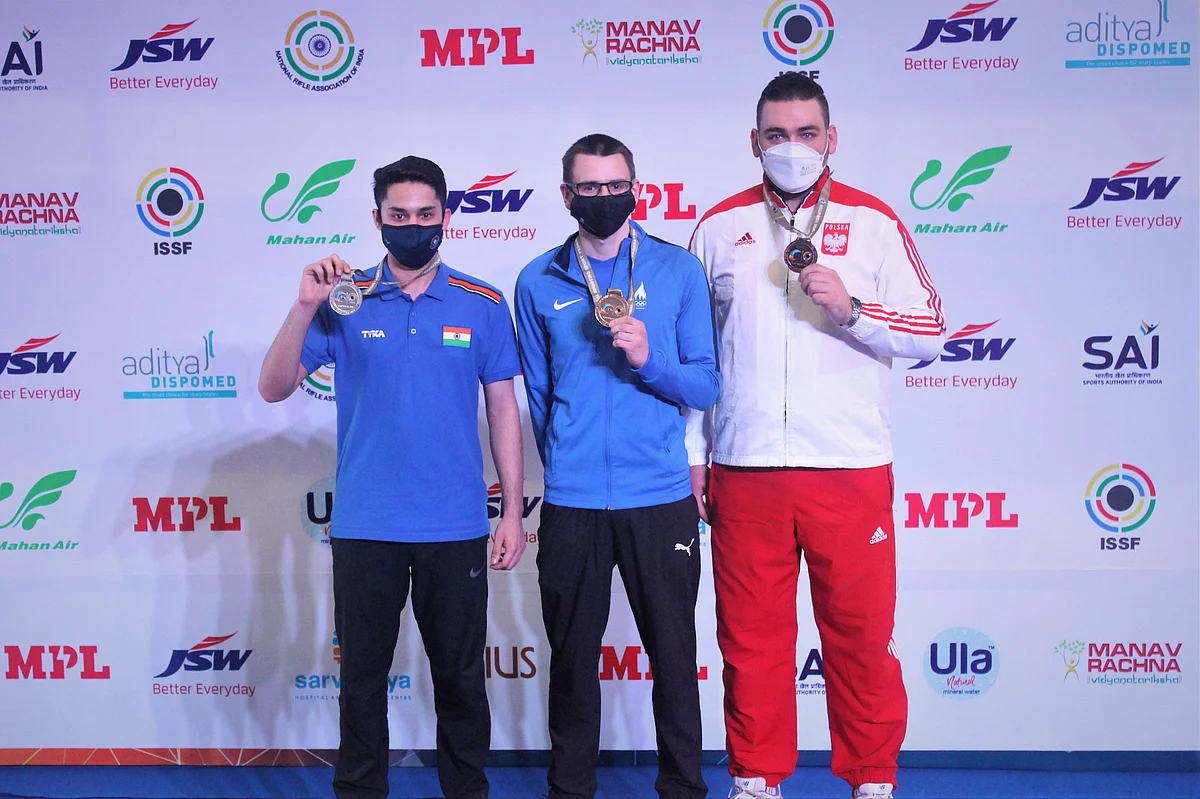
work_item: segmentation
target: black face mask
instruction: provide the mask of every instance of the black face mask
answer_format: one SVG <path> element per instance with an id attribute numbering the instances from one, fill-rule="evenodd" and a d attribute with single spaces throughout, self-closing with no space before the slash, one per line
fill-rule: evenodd
<path id="1" fill-rule="evenodd" d="M 636 207 L 636 198 L 631 190 L 623 194 L 613 195 L 599 195 L 586 197 L 576 194 L 571 198 L 570 213 L 587 233 L 601 239 L 606 239 L 618 231 L 625 223 Z"/>
<path id="2" fill-rule="evenodd" d="M 389 252 L 401 266 L 407 269 L 417 269 L 424 266 L 436 253 L 442 240 L 442 228 L 441 224 L 427 225 L 410 224 L 397 226 L 384 224 L 381 231 L 382 242 Z"/>

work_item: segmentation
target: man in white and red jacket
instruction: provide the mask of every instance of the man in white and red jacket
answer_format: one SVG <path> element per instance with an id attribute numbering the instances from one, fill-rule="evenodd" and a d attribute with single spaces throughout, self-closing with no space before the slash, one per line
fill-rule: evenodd
<path id="1" fill-rule="evenodd" d="M 764 181 L 719 203 L 700 220 L 689 248 L 703 263 L 712 286 L 722 382 L 717 403 L 706 412 L 690 412 L 687 439 L 694 492 L 711 517 L 719 644 L 723 655 L 727 744 L 734 799 L 779 797 L 778 784 L 793 773 L 798 755 L 795 692 L 797 623 L 796 594 L 802 553 L 809 567 L 813 604 L 823 652 L 834 774 L 850 782 L 854 797 L 890 797 L 896 782 L 896 761 L 906 730 L 907 700 L 892 637 L 897 596 L 889 408 L 892 357 L 931 359 L 941 351 L 945 330 L 940 300 L 907 230 L 888 206 L 867 193 L 833 181 L 825 163 L 838 147 L 822 88 L 806 76 L 787 72 L 770 81 L 760 98 L 750 147 L 765 169 Z M 797 239 L 810 239 L 815 262 L 793 273 L 784 254 Z"/>

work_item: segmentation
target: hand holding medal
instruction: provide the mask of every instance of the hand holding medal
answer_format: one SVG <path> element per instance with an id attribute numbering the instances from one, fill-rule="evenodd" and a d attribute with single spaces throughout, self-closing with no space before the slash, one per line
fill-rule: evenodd
<path id="1" fill-rule="evenodd" d="M 630 232 L 631 241 L 630 248 L 630 274 L 629 297 L 625 297 L 620 289 L 610 288 L 602 296 L 590 261 L 584 252 L 577 236 L 573 247 L 580 269 L 584 276 L 594 307 L 595 318 L 604 327 L 610 327 L 616 320 L 633 316 L 633 305 L 634 283 L 633 275 L 638 247 L 638 233 L 631 225 Z"/>
<path id="2" fill-rule="evenodd" d="M 786 227 L 797 236 L 783 251 L 783 261 L 790 271 L 799 275 L 805 268 L 816 263 L 818 254 L 812 240 L 822 224 L 827 210 L 833 180 L 827 180 L 821 191 L 809 225 L 804 233 L 794 227 L 794 219 L 789 219 L 772 201 L 764 186 L 764 200 L 776 222 Z"/>

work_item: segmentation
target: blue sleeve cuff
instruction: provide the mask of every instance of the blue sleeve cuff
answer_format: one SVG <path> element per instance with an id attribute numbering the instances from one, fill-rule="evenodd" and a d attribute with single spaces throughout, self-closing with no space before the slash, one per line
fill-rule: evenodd
<path id="1" fill-rule="evenodd" d="M 653 349 L 642 367 L 633 369 L 645 382 L 651 383 L 659 378 L 665 372 L 667 365 L 667 360 L 665 355 L 660 349 Z"/>

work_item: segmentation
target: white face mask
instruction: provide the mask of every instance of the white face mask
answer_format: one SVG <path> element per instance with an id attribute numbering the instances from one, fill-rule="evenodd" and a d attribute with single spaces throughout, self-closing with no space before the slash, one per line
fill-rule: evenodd
<path id="1" fill-rule="evenodd" d="M 768 149 L 761 150 L 761 162 L 765 172 L 777 188 L 789 193 L 798 193 L 807 190 L 816 182 L 824 167 L 829 145 L 828 135 L 824 152 L 818 152 L 800 142 L 784 142 Z"/>

